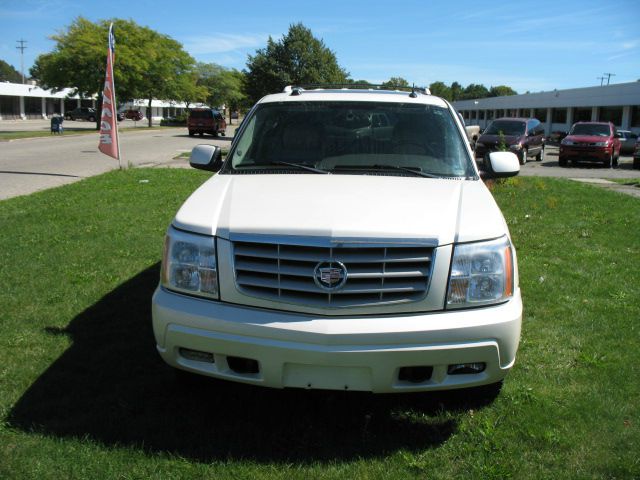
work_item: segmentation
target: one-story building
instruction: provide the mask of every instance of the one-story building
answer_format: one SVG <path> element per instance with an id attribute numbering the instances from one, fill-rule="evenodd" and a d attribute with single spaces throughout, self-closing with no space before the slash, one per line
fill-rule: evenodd
<path id="1" fill-rule="evenodd" d="M 0 82 L 0 120 L 11 120 L 46 119 L 55 114 L 63 115 L 67 112 L 78 107 L 96 107 L 96 98 L 81 98 L 69 88 L 56 92 L 44 89 L 34 84 L 20 84 L 5 82 Z M 187 107 L 184 103 L 171 101 L 153 99 L 150 112 L 148 106 L 148 100 L 136 100 L 119 105 L 119 111 L 130 109 L 140 110 L 148 118 L 150 114 L 153 120 L 159 121 L 163 118 L 174 117 L 185 112 Z"/>
<path id="2" fill-rule="evenodd" d="M 536 118 L 544 124 L 546 136 L 555 131 L 568 131 L 576 121 L 610 121 L 620 129 L 633 131 L 640 134 L 640 82 L 626 83 L 534 93 L 459 101 L 453 102 L 454 108 L 462 114 L 467 125 L 478 125 L 484 129 L 494 119 L 502 117 L 519 117 Z"/>

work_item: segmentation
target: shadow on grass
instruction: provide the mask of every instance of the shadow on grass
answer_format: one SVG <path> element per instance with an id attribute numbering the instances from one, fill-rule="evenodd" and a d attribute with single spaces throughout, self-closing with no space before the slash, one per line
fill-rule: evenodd
<path id="1" fill-rule="evenodd" d="M 457 413 L 469 408 L 479 408 L 493 400 L 495 394 L 475 397 L 469 394 L 375 395 L 363 393 L 265 389 L 198 377 L 185 383 L 156 354 L 151 325 L 150 300 L 159 275 L 159 266 L 155 265 L 126 282 L 75 318 L 66 329 L 46 329 L 50 335 L 70 335 L 73 344 L 24 394 L 11 411 L 8 421 L 11 426 L 30 432 L 37 432 L 60 437 L 88 438 L 107 445 L 140 448 L 151 454 L 165 452 L 198 461 L 241 459 L 271 462 L 297 461 L 302 463 L 384 455 L 400 449 L 416 451 L 440 445 L 455 432 Z"/>

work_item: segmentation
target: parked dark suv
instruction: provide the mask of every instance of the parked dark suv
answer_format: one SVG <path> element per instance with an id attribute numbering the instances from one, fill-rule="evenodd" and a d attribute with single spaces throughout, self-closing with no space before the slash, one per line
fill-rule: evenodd
<path id="1" fill-rule="evenodd" d="M 542 160 L 544 145 L 544 129 L 539 120 L 532 118 L 501 118 L 493 121 L 477 140 L 475 148 L 475 154 L 476 158 L 485 158 L 491 151 L 501 150 L 501 142 L 504 141 L 504 146 L 510 151 L 516 154 L 521 164 L 524 165 L 529 157 L 534 157 L 538 161 Z"/>
<path id="2" fill-rule="evenodd" d="M 617 166 L 619 156 L 621 147 L 620 136 L 616 131 L 615 126 L 609 122 L 577 122 L 572 127 L 568 135 L 562 140 L 559 151 L 559 166 L 566 166 L 570 159 L 574 165 L 579 161 L 591 161 L 602 162 L 605 167 Z"/>
<path id="3" fill-rule="evenodd" d="M 79 107 L 65 113 L 65 117 L 71 120 L 86 120 L 91 122 L 95 122 L 97 117 L 96 110 L 92 108 L 86 107 Z"/>
<path id="4" fill-rule="evenodd" d="M 204 133 L 208 133 L 214 136 L 225 136 L 226 122 L 223 116 L 218 110 L 207 108 L 195 108 L 190 111 L 187 123 L 189 136 L 194 136 L 197 132 L 201 137 Z"/>

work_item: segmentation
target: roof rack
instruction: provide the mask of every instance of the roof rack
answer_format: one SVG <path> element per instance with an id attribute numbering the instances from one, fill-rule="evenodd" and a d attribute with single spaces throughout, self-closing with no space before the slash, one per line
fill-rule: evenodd
<path id="1" fill-rule="evenodd" d="M 386 84 L 368 84 L 346 83 L 317 83 L 315 84 L 311 84 L 289 85 L 284 88 L 284 93 L 289 93 L 294 96 L 300 95 L 305 90 L 328 89 L 346 89 L 369 90 L 403 91 L 409 91 L 412 98 L 417 97 L 417 93 L 421 93 L 425 95 L 430 95 L 431 93 L 429 89 L 425 87 L 392 85 Z"/>

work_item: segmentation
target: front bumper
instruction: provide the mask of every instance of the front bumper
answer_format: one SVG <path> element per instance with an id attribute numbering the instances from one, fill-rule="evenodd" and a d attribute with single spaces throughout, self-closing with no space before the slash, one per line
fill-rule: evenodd
<path id="1" fill-rule="evenodd" d="M 385 316 L 326 317 L 260 309 L 198 299 L 173 293 L 158 287 L 153 297 L 153 326 L 158 352 L 169 365 L 196 373 L 250 384 L 279 388 L 288 387 L 372 391 L 378 393 L 452 389 L 493 383 L 501 380 L 513 365 L 520 337 L 522 306 L 519 289 L 509 302 L 497 306 L 466 310 Z M 448 365 L 485 362 L 486 368 L 480 374 L 448 374 Z M 419 381 L 402 379 L 400 369 L 404 367 L 433 367 L 430 377 Z M 257 362 L 258 370 L 247 372 L 234 368 L 236 358 Z M 184 355 L 185 350 L 210 353 L 210 360 L 196 360 Z"/>
<path id="2" fill-rule="evenodd" d="M 613 147 L 586 147 L 564 146 L 561 145 L 559 151 L 559 156 L 565 159 L 604 162 L 610 160 L 613 152 Z"/>

